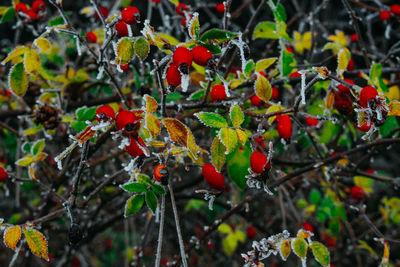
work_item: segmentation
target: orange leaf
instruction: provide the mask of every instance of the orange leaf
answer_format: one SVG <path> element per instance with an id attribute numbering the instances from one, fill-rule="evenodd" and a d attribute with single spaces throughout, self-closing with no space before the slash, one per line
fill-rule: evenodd
<path id="1" fill-rule="evenodd" d="M 16 249 L 16 246 L 21 237 L 21 230 L 20 226 L 13 226 L 15 227 L 11 227 L 6 230 L 4 236 L 4 242 L 6 246 L 14 250 Z"/>
<path id="2" fill-rule="evenodd" d="M 163 123 L 167 129 L 170 136 L 173 141 L 183 146 L 187 147 L 187 135 L 188 137 L 187 127 L 182 123 L 178 120 L 173 118 L 166 118 L 162 120 Z"/>
<path id="3" fill-rule="evenodd" d="M 47 241 L 44 235 L 38 231 L 36 230 L 25 230 L 24 232 L 25 238 L 30 249 L 32 253 L 48 261 L 49 260 L 48 253 L 48 248 Z"/>

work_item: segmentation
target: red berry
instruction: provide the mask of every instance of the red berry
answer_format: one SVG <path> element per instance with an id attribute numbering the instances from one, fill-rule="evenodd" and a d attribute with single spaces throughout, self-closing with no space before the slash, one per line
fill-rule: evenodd
<path id="1" fill-rule="evenodd" d="M 167 258 L 163 258 L 161 261 L 161 265 L 163 266 L 167 266 L 168 264 L 168 259 Z"/>
<path id="2" fill-rule="evenodd" d="M 178 69 L 176 65 L 175 64 L 171 64 L 168 69 L 167 71 L 167 75 L 166 76 L 168 85 L 175 87 L 179 86 L 181 83 L 181 74 Z"/>
<path id="3" fill-rule="evenodd" d="M 123 21 L 121 20 L 115 24 L 115 28 L 119 37 L 125 37 L 129 35 L 128 27 L 126 23 Z"/>
<path id="4" fill-rule="evenodd" d="M 390 19 L 391 15 L 389 11 L 383 10 L 385 11 L 380 11 L 380 12 L 379 16 L 381 21 L 385 21 L 389 19 Z"/>
<path id="5" fill-rule="evenodd" d="M 290 139 L 292 135 L 292 126 L 293 128 L 292 122 L 290 116 L 285 114 L 286 115 L 279 115 L 276 117 L 277 125 L 277 130 L 278 132 L 280 137 L 284 139 Z"/>
<path id="6" fill-rule="evenodd" d="M 306 124 L 309 126 L 317 126 L 319 123 L 320 122 L 316 119 L 309 117 L 308 116 L 305 120 Z"/>
<path id="7" fill-rule="evenodd" d="M 257 106 L 259 106 L 264 102 L 256 95 L 254 95 L 250 98 L 251 104 L 251 105 L 259 107 Z"/>
<path id="8" fill-rule="evenodd" d="M 366 108 L 367 106 L 368 108 L 368 103 L 370 99 L 375 98 L 378 96 L 378 92 L 377 91 L 374 87 L 370 86 L 367 86 L 363 88 L 360 93 L 360 99 L 359 101 L 361 106 Z"/>
<path id="9" fill-rule="evenodd" d="M 398 16 L 400 16 L 400 5 L 395 4 L 391 6 L 390 7 L 390 11 L 394 14 Z"/>
<path id="10" fill-rule="evenodd" d="M 210 94 L 212 101 L 220 101 L 225 100 L 227 96 L 226 94 L 225 87 L 222 85 L 216 85 L 212 87 Z"/>
<path id="11" fill-rule="evenodd" d="M 358 36 L 355 32 L 354 34 L 352 34 L 350 38 L 351 39 L 351 43 L 352 41 L 353 43 L 358 41 Z"/>
<path id="12" fill-rule="evenodd" d="M 374 124 L 371 122 L 365 122 L 364 124 L 359 127 L 357 127 L 357 129 L 363 132 L 368 132 L 372 126 Z"/>
<path id="13" fill-rule="evenodd" d="M 312 225 L 308 222 L 304 222 L 303 225 L 303 229 L 310 232 L 314 233 L 314 230 Z"/>
<path id="14" fill-rule="evenodd" d="M 354 60 L 352 59 L 350 59 L 347 66 L 347 70 L 350 71 L 354 70 Z"/>
<path id="15" fill-rule="evenodd" d="M 192 65 L 193 57 L 193 56 L 191 52 L 188 48 L 181 46 L 175 49 L 173 56 L 173 63 L 178 67 L 185 63 L 189 68 Z"/>
<path id="16" fill-rule="evenodd" d="M 362 188 L 358 186 L 352 186 L 350 194 L 352 199 L 357 202 L 361 202 L 365 199 L 367 195 L 363 188 Z"/>
<path id="17" fill-rule="evenodd" d="M 222 174 L 216 170 L 216 168 L 211 164 L 204 164 L 202 168 L 202 172 L 205 179 L 211 188 L 218 190 L 223 190 L 225 186 L 224 182 L 224 178 Z"/>
<path id="18" fill-rule="evenodd" d="M 97 108 L 95 118 L 99 121 L 103 121 L 101 120 L 107 121 L 111 121 L 115 119 L 115 113 L 113 109 L 108 105 L 104 105 Z"/>
<path id="19" fill-rule="evenodd" d="M 207 248 L 210 250 L 212 250 L 214 247 L 214 243 L 210 240 L 208 240 L 207 244 Z"/>
<path id="20" fill-rule="evenodd" d="M 290 78 L 301 77 L 301 74 L 298 72 L 294 72 L 289 75 Z"/>
<path id="21" fill-rule="evenodd" d="M 31 22 L 38 19 L 38 15 L 34 10 L 30 9 L 25 12 L 29 17 L 29 22 Z"/>
<path id="22" fill-rule="evenodd" d="M 123 64 L 125 65 L 121 65 L 119 66 L 122 71 L 127 72 L 129 69 L 129 64 Z"/>
<path id="23" fill-rule="evenodd" d="M 81 266 L 81 262 L 77 256 L 73 256 L 75 257 L 73 258 L 71 263 L 71 267 L 79 267 Z"/>
<path id="24" fill-rule="evenodd" d="M 268 171 L 271 167 L 270 163 L 265 155 L 259 152 L 253 152 L 250 157 L 250 166 L 253 172 L 257 173 L 261 173 L 265 171 L 265 169 L 268 169 Z"/>
<path id="25" fill-rule="evenodd" d="M 212 59 L 212 53 L 206 48 L 202 46 L 197 46 L 193 48 L 191 52 L 193 57 L 193 61 L 197 64 L 202 66 L 206 66 L 208 62 L 208 60 Z"/>
<path id="26" fill-rule="evenodd" d="M 137 140 L 136 138 L 130 137 L 130 144 L 124 148 L 132 157 L 137 157 L 145 154 L 146 147 L 142 139 L 139 136 Z"/>
<path id="27" fill-rule="evenodd" d="M 225 11 L 225 5 L 222 3 L 218 3 L 216 6 L 216 8 L 217 12 L 223 14 Z"/>
<path id="28" fill-rule="evenodd" d="M 374 174 L 374 170 L 372 169 L 366 169 L 365 172 L 369 174 Z"/>
<path id="29" fill-rule="evenodd" d="M 42 12 L 46 10 L 46 5 L 44 1 L 42 0 L 35 0 L 32 4 L 32 9 L 37 13 L 41 11 Z"/>
<path id="30" fill-rule="evenodd" d="M 190 9 L 186 4 L 182 3 L 180 3 L 176 8 L 176 12 L 180 15 L 184 17 L 184 15 L 185 17 L 184 12 L 189 12 L 190 10 Z"/>
<path id="31" fill-rule="evenodd" d="M 286 46 L 286 51 L 293 54 L 294 52 L 293 48 L 289 46 L 287 48 Z"/>
<path id="32" fill-rule="evenodd" d="M 151 2 L 156 3 L 160 3 L 161 0 L 151 0 Z"/>
<path id="33" fill-rule="evenodd" d="M 28 8 L 26 4 L 24 3 L 17 3 L 19 4 L 15 5 L 15 12 L 18 13 L 21 11 L 21 12 L 26 13 L 28 10 Z"/>
<path id="34" fill-rule="evenodd" d="M 272 90 L 271 99 L 278 99 L 279 95 L 279 91 L 277 87 L 272 87 Z"/>
<path id="35" fill-rule="evenodd" d="M 167 175 L 168 175 L 168 171 L 166 167 L 166 165 L 162 164 L 158 165 L 157 165 L 153 172 L 154 179 L 157 181 L 161 181 L 161 179 Z"/>
<path id="36" fill-rule="evenodd" d="M 330 237 L 327 241 L 327 243 L 326 241 L 327 246 L 332 248 L 336 246 L 336 239 L 332 237 Z"/>
<path id="37" fill-rule="evenodd" d="M 252 226 L 248 226 L 246 230 L 246 235 L 248 239 L 254 239 L 256 235 L 256 229 Z"/>
<path id="38" fill-rule="evenodd" d="M 107 8 L 103 7 L 104 6 L 99 6 L 99 9 L 104 18 L 107 18 L 109 13 Z M 97 20 L 100 20 L 99 14 L 96 11 L 94 15 Z"/>
<path id="39" fill-rule="evenodd" d="M 112 247 L 113 242 L 111 238 L 107 238 L 105 239 L 103 245 L 104 243 L 105 250 L 110 250 Z"/>
<path id="40" fill-rule="evenodd" d="M 265 149 L 266 147 L 264 141 L 265 140 L 261 137 L 257 137 L 253 139 L 255 140 L 254 141 L 259 144 Z"/>
<path id="41" fill-rule="evenodd" d="M 4 182 L 8 177 L 8 174 L 6 170 L 2 167 L 0 167 L 0 182 Z"/>
<path id="42" fill-rule="evenodd" d="M 86 33 L 86 36 L 90 44 L 91 43 L 96 43 L 97 41 L 97 35 L 96 37 L 95 33 L 91 32 L 87 32 L 89 33 Z"/>
<path id="43" fill-rule="evenodd" d="M 352 112 L 353 108 L 352 104 L 352 100 L 349 93 L 347 93 L 337 92 L 335 95 L 335 100 L 334 105 L 335 107 L 341 114 L 348 115 Z"/>
<path id="44" fill-rule="evenodd" d="M 346 86 L 342 84 L 339 84 L 337 87 L 339 91 L 339 92 L 344 93 L 350 93 L 350 89 Z M 344 79 L 344 81 L 353 85 L 355 84 L 353 80 L 349 79 Z"/>
<path id="45" fill-rule="evenodd" d="M 122 19 L 125 23 L 130 25 L 137 24 L 138 21 L 140 21 L 140 14 L 139 10 L 136 7 L 130 6 L 122 10 L 121 15 Z"/>
<path id="46" fill-rule="evenodd" d="M 131 111 L 123 110 L 118 113 L 116 117 L 116 128 L 119 130 L 123 130 L 129 124 L 136 124 L 141 119 L 136 114 Z M 139 125 L 140 127 L 140 122 Z"/>

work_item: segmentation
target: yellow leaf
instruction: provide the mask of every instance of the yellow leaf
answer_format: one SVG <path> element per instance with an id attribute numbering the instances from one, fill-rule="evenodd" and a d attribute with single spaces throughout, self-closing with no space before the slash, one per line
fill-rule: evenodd
<path id="1" fill-rule="evenodd" d="M 48 39 L 41 37 L 36 39 L 35 38 L 34 45 L 35 45 L 40 49 L 40 53 L 48 54 L 50 52 L 51 46 L 51 45 Z"/>
<path id="2" fill-rule="evenodd" d="M 12 67 L 10 71 L 8 82 L 9 87 L 15 96 L 21 97 L 24 96 L 27 90 L 28 86 L 28 76 L 26 72 L 25 71 L 23 63 L 18 63 Z"/>
<path id="3" fill-rule="evenodd" d="M 183 123 L 176 119 L 172 118 L 166 118 L 162 120 L 163 123 L 167 129 L 170 136 L 172 140 L 173 141 L 183 146 L 187 147 L 187 137 L 188 133 L 187 132 L 187 128 Z"/>
<path id="4" fill-rule="evenodd" d="M 23 166 L 25 167 L 29 165 L 33 162 L 33 156 L 31 155 L 27 155 L 23 158 L 18 160 L 15 164 L 20 165 L 18 166 Z"/>
<path id="5" fill-rule="evenodd" d="M 393 101 L 388 104 L 388 106 L 390 111 L 389 111 L 388 115 L 391 116 L 400 116 L 400 102 L 398 101 Z"/>
<path id="6" fill-rule="evenodd" d="M 258 61 L 257 62 L 255 67 L 255 71 L 258 72 L 263 71 L 268 68 L 273 64 L 276 62 L 277 58 L 275 57 L 272 58 L 262 59 Z"/>
<path id="7" fill-rule="evenodd" d="M 266 114 L 267 114 L 279 111 L 280 110 L 285 109 L 282 106 L 278 105 L 272 105 L 272 106 L 268 108 Z M 268 118 L 269 123 L 272 124 L 275 120 L 276 116 L 272 116 Z"/>
<path id="8" fill-rule="evenodd" d="M 384 251 L 382 259 L 380 266 L 389 266 L 389 245 L 387 241 L 385 241 L 384 244 Z"/>
<path id="9" fill-rule="evenodd" d="M 218 136 L 221 141 L 225 146 L 227 150 L 226 151 L 225 153 L 227 154 L 231 152 L 236 148 L 238 139 L 235 130 L 228 128 L 222 128 L 219 132 Z"/>
<path id="10" fill-rule="evenodd" d="M 159 141 L 150 141 L 149 144 L 150 146 L 157 147 L 164 147 L 167 145 L 163 142 Z"/>
<path id="11" fill-rule="evenodd" d="M 169 0 L 170 2 L 177 6 L 178 4 L 179 6 L 179 0 Z"/>
<path id="12" fill-rule="evenodd" d="M 41 129 L 37 127 L 33 128 L 31 128 L 24 130 L 24 134 L 25 136 L 29 136 L 37 133 L 41 131 Z"/>
<path id="13" fill-rule="evenodd" d="M 361 187 L 366 193 L 370 193 L 373 191 L 372 186 L 374 182 L 375 181 L 371 178 L 366 177 L 362 176 L 354 176 L 354 184 L 357 186 Z"/>
<path id="14" fill-rule="evenodd" d="M 20 56 L 24 55 L 25 52 L 29 50 L 27 47 L 23 46 L 19 46 L 14 49 L 14 50 L 10 52 L 6 58 L 2 61 L 2 64 L 4 64 L 12 60 L 15 65 L 18 62 L 14 62 L 14 60 L 20 57 L 23 58 Z"/>
<path id="15" fill-rule="evenodd" d="M 0 6 L 0 15 L 3 15 L 8 8 L 9 7 L 4 6 Z"/>
<path id="16" fill-rule="evenodd" d="M 399 86 L 395 85 L 390 87 L 389 88 L 389 92 L 385 92 L 385 94 L 389 101 L 398 100 L 399 102 L 400 98 L 400 90 Z"/>
<path id="17" fill-rule="evenodd" d="M 229 256 L 232 255 L 235 250 L 237 246 L 238 241 L 234 233 L 229 233 L 227 237 L 223 239 L 223 249 L 225 253 Z"/>
<path id="18" fill-rule="evenodd" d="M 157 101 L 151 96 L 149 95 L 145 95 L 144 97 L 146 104 L 146 109 L 147 113 L 152 113 L 156 111 L 158 107 Z"/>
<path id="19" fill-rule="evenodd" d="M 39 152 L 34 158 L 34 162 L 37 162 L 42 161 L 47 157 L 47 153 L 43 152 Z"/>
<path id="20" fill-rule="evenodd" d="M 35 50 L 31 49 L 27 51 L 24 56 L 24 64 L 26 72 L 32 75 L 36 75 L 40 73 L 41 69 L 41 64 L 40 59 L 38 54 Z"/>
<path id="21" fill-rule="evenodd" d="M 347 46 L 348 42 L 347 36 L 345 35 L 343 31 L 337 30 L 335 31 L 336 35 L 330 35 L 328 39 L 338 44 L 342 47 L 343 47 Z"/>
<path id="22" fill-rule="evenodd" d="M 336 73 L 337 71 L 338 76 L 342 77 L 342 76 L 344 72 L 347 68 L 349 62 L 351 58 L 351 56 L 349 50 L 346 48 L 344 48 L 340 50 L 337 56 L 338 64 L 337 69 Z"/>
<path id="23" fill-rule="evenodd" d="M 239 129 L 235 129 L 238 139 L 242 144 L 245 144 L 247 141 L 247 136 L 245 132 L 243 130 Z"/>
<path id="24" fill-rule="evenodd" d="M 366 249 L 369 253 L 370 254 L 375 258 L 379 257 L 378 256 L 377 254 L 374 250 L 367 242 L 363 240 L 359 240 L 358 242 L 359 242 L 358 248 L 361 249 Z"/>
<path id="25" fill-rule="evenodd" d="M 283 240 L 279 245 L 279 250 L 281 257 L 285 262 L 286 260 L 289 255 L 291 251 L 291 246 L 289 241 L 287 240 Z"/>
<path id="26" fill-rule="evenodd" d="M 31 164 L 30 166 L 29 164 L 28 173 L 29 177 L 33 180 L 37 180 L 37 178 L 35 174 L 35 164 Z"/>
<path id="27" fill-rule="evenodd" d="M 15 226 L 6 229 L 4 235 L 4 242 L 6 246 L 14 250 L 16 249 L 16 246 L 21 237 L 21 233 L 22 233 L 20 226 Z"/>
<path id="28" fill-rule="evenodd" d="M 161 129 L 161 125 L 159 120 L 154 116 L 150 114 L 147 114 L 145 119 L 147 128 L 152 136 L 153 137 L 155 137 L 160 133 Z"/>
<path id="29" fill-rule="evenodd" d="M 225 223 L 223 223 L 219 225 L 217 229 L 220 232 L 224 234 L 228 234 L 232 232 L 232 228 L 227 224 Z"/>
<path id="30" fill-rule="evenodd" d="M 268 80 L 268 79 L 261 75 L 258 75 L 255 85 L 255 92 L 258 97 L 262 100 L 264 101 L 268 101 L 271 97 L 272 92 L 272 88 Z"/>
<path id="31" fill-rule="evenodd" d="M 118 43 L 116 47 L 115 54 L 116 52 L 116 63 L 122 65 L 129 63 L 132 59 L 135 54 L 133 42 L 128 38 L 121 38 Z"/>
<path id="32" fill-rule="evenodd" d="M 175 46 L 179 44 L 180 42 L 174 37 L 165 33 L 160 32 L 156 32 L 155 34 L 163 38 L 168 41 L 171 45 Z"/>
<path id="33" fill-rule="evenodd" d="M 189 34 L 192 39 L 197 39 L 199 35 L 200 29 L 198 14 L 199 13 L 195 13 L 194 12 L 193 17 L 190 21 L 189 26 L 190 24 L 189 33 Z"/>
<path id="34" fill-rule="evenodd" d="M 217 136 L 216 138 L 214 138 L 211 148 L 211 157 L 213 165 L 215 166 L 218 171 L 222 171 L 221 170 L 226 159 L 226 154 L 225 156 L 226 149 L 224 145 L 219 139 Z"/>
<path id="35" fill-rule="evenodd" d="M 303 49 L 310 50 L 312 45 L 311 40 L 311 33 L 310 31 L 303 33 L 302 42 L 304 47 L 305 48 Z"/>
<path id="36" fill-rule="evenodd" d="M 331 90 L 330 90 L 327 95 L 326 100 L 326 105 L 328 109 L 332 109 L 335 99 L 335 95 L 333 91 Z"/>
<path id="37" fill-rule="evenodd" d="M 232 80 L 231 82 L 230 80 L 229 87 L 231 89 L 235 89 L 244 83 L 244 81 L 240 80 Z"/>
<path id="38" fill-rule="evenodd" d="M 48 261 L 49 260 L 48 253 L 47 241 L 44 235 L 38 231 L 36 230 L 25 230 L 24 233 L 26 241 L 32 253 Z"/>
<path id="39" fill-rule="evenodd" d="M 193 135 L 189 127 L 186 127 L 187 133 L 187 147 L 190 153 L 195 160 L 197 159 L 197 152 L 195 140 Z"/>

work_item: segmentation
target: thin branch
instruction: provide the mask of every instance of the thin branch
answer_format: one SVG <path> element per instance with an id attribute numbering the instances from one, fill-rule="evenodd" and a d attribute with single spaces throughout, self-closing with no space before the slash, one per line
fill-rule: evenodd
<path id="1" fill-rule="evenodd" d="M 156 258 L 155 262 L 155 266 L 158 267 L 160 266 L 161 260 L 162 247 L 163 237 L 163 232 L 165 220 L 165 194 L 162 194 L 161 197 L 161 215 L 159 229 L 158 241 Z"/>

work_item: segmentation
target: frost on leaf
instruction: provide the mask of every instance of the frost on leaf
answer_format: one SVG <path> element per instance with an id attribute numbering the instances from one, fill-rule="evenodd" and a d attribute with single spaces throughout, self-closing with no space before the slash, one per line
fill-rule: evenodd
<path id="1" fill-rule="evenodd" d="M 315 259 L 322 265 L 325 266 L 330 266 L 330 257 L 328 249 L 321 243 L 319 242 L 313 242 L 309 245 L 311 249 Z"/>
<path id="2" fill-rule="evenodd" d="M 243 112 L 240 107 L 240 106 L 236 103 L 232 105 L 230 109 L 230 118 L 232 122 L 233 127 L 236 128 L 240 126 L 243 122 L 244 120 L 244 116 Z"/>
<path id="3" fill-rule="evenodd" d="M 11 68 L 10 73 L 8 79 L 8 83 L 9 87 L 14 95 L 20 97 L 24 96 L 27 90 L 28 86 L 28 76 L 26 72 L 25 71 L 24 64 L 21 62 L 15 65 Z"/>
<path id="4" fill-rule="evenodd" d="M 219 132 L 218 136 L 221 141 L 225 146 L 226 147 L 226 151 L 225 153 L 227 154 L 231 152 L 236 148 L 238 141 L 237 135 L 235 131 L 233 129 L 227 128 L 222 128 Z"/>
<path id="5" fill-rule="evenodd" d="M 22 233 L 20 226 L 17 225 L 17 226 L 10 227 L 5 230 L 4 235 L 4 244 L 8 247 L 14 250 L 16 249 L 16 246 L 21 237 L 21 233 Z"/>
<path id="6" fill-rule="evenodd" d="M 200 113 L 196 113 L 195 115 L 201 122 L 207 126 L 217 128 L 223 128 L 228 126 L 228 124 L 226 120 L 220 115 L 215 113 L 205 112 L 198 112 Z"/>
<path id="7" fill-rule="evenodd" d="M 217 136 L 216 138 L 214 138 L 211 148 L 211 157 L 213 165 L 215 166 L 218 171 L 221 171 L 222 167 L 225 162 L 226 158 L 225 151 L 226 153 L 226 149 L 224 145 Z"/>
<path id="8" fill-rule="evenodd" d="M 291 251 L 291 246 L 289 241 L 287 240 L 282 240 L 284 241 L 280 242 L 278 247 L 281 258 L 282 258 L 285 262 Z"/>
<path id="9" fill-rule="evenodd" d="M 47 241 L 44 235 L 38 231 L 36 230 L 26 230 L 22 233 L 24 233 L 26 241 L 32 253 L 48 261 L 49 260 L 48 253 L 48 246 Z"/>
<path id="10" fill-rule="evenodd" d="M 135 50 L 134 45 L 130 39 L 128 38 L 121 38 L 118 42 L 115 48 L 115 54 L 116 56 L 115 63 L 121 65 L 128 64 L 132 59 L 135 54 Z"/>
<path id="11" fill-rule="evenodd" d="M 255 93 L 261 100 L 265 101 L 269 101 L 271 97 L 272 93 L 272 88 L 268 80 L 268 79 L 261 75 L 258 75 L 257 79 L 255 83 Z"/>
<path id="12" fill-rule="evenodd" d="M 173 118 L 166 118 L 161 121 L 165 125 L 172 140 L 173 141 L 181 145 L 186 147 L 187 145 L 187 134 L 188 136 L 187 128 L 185 125 L 178 120 Z"/>

